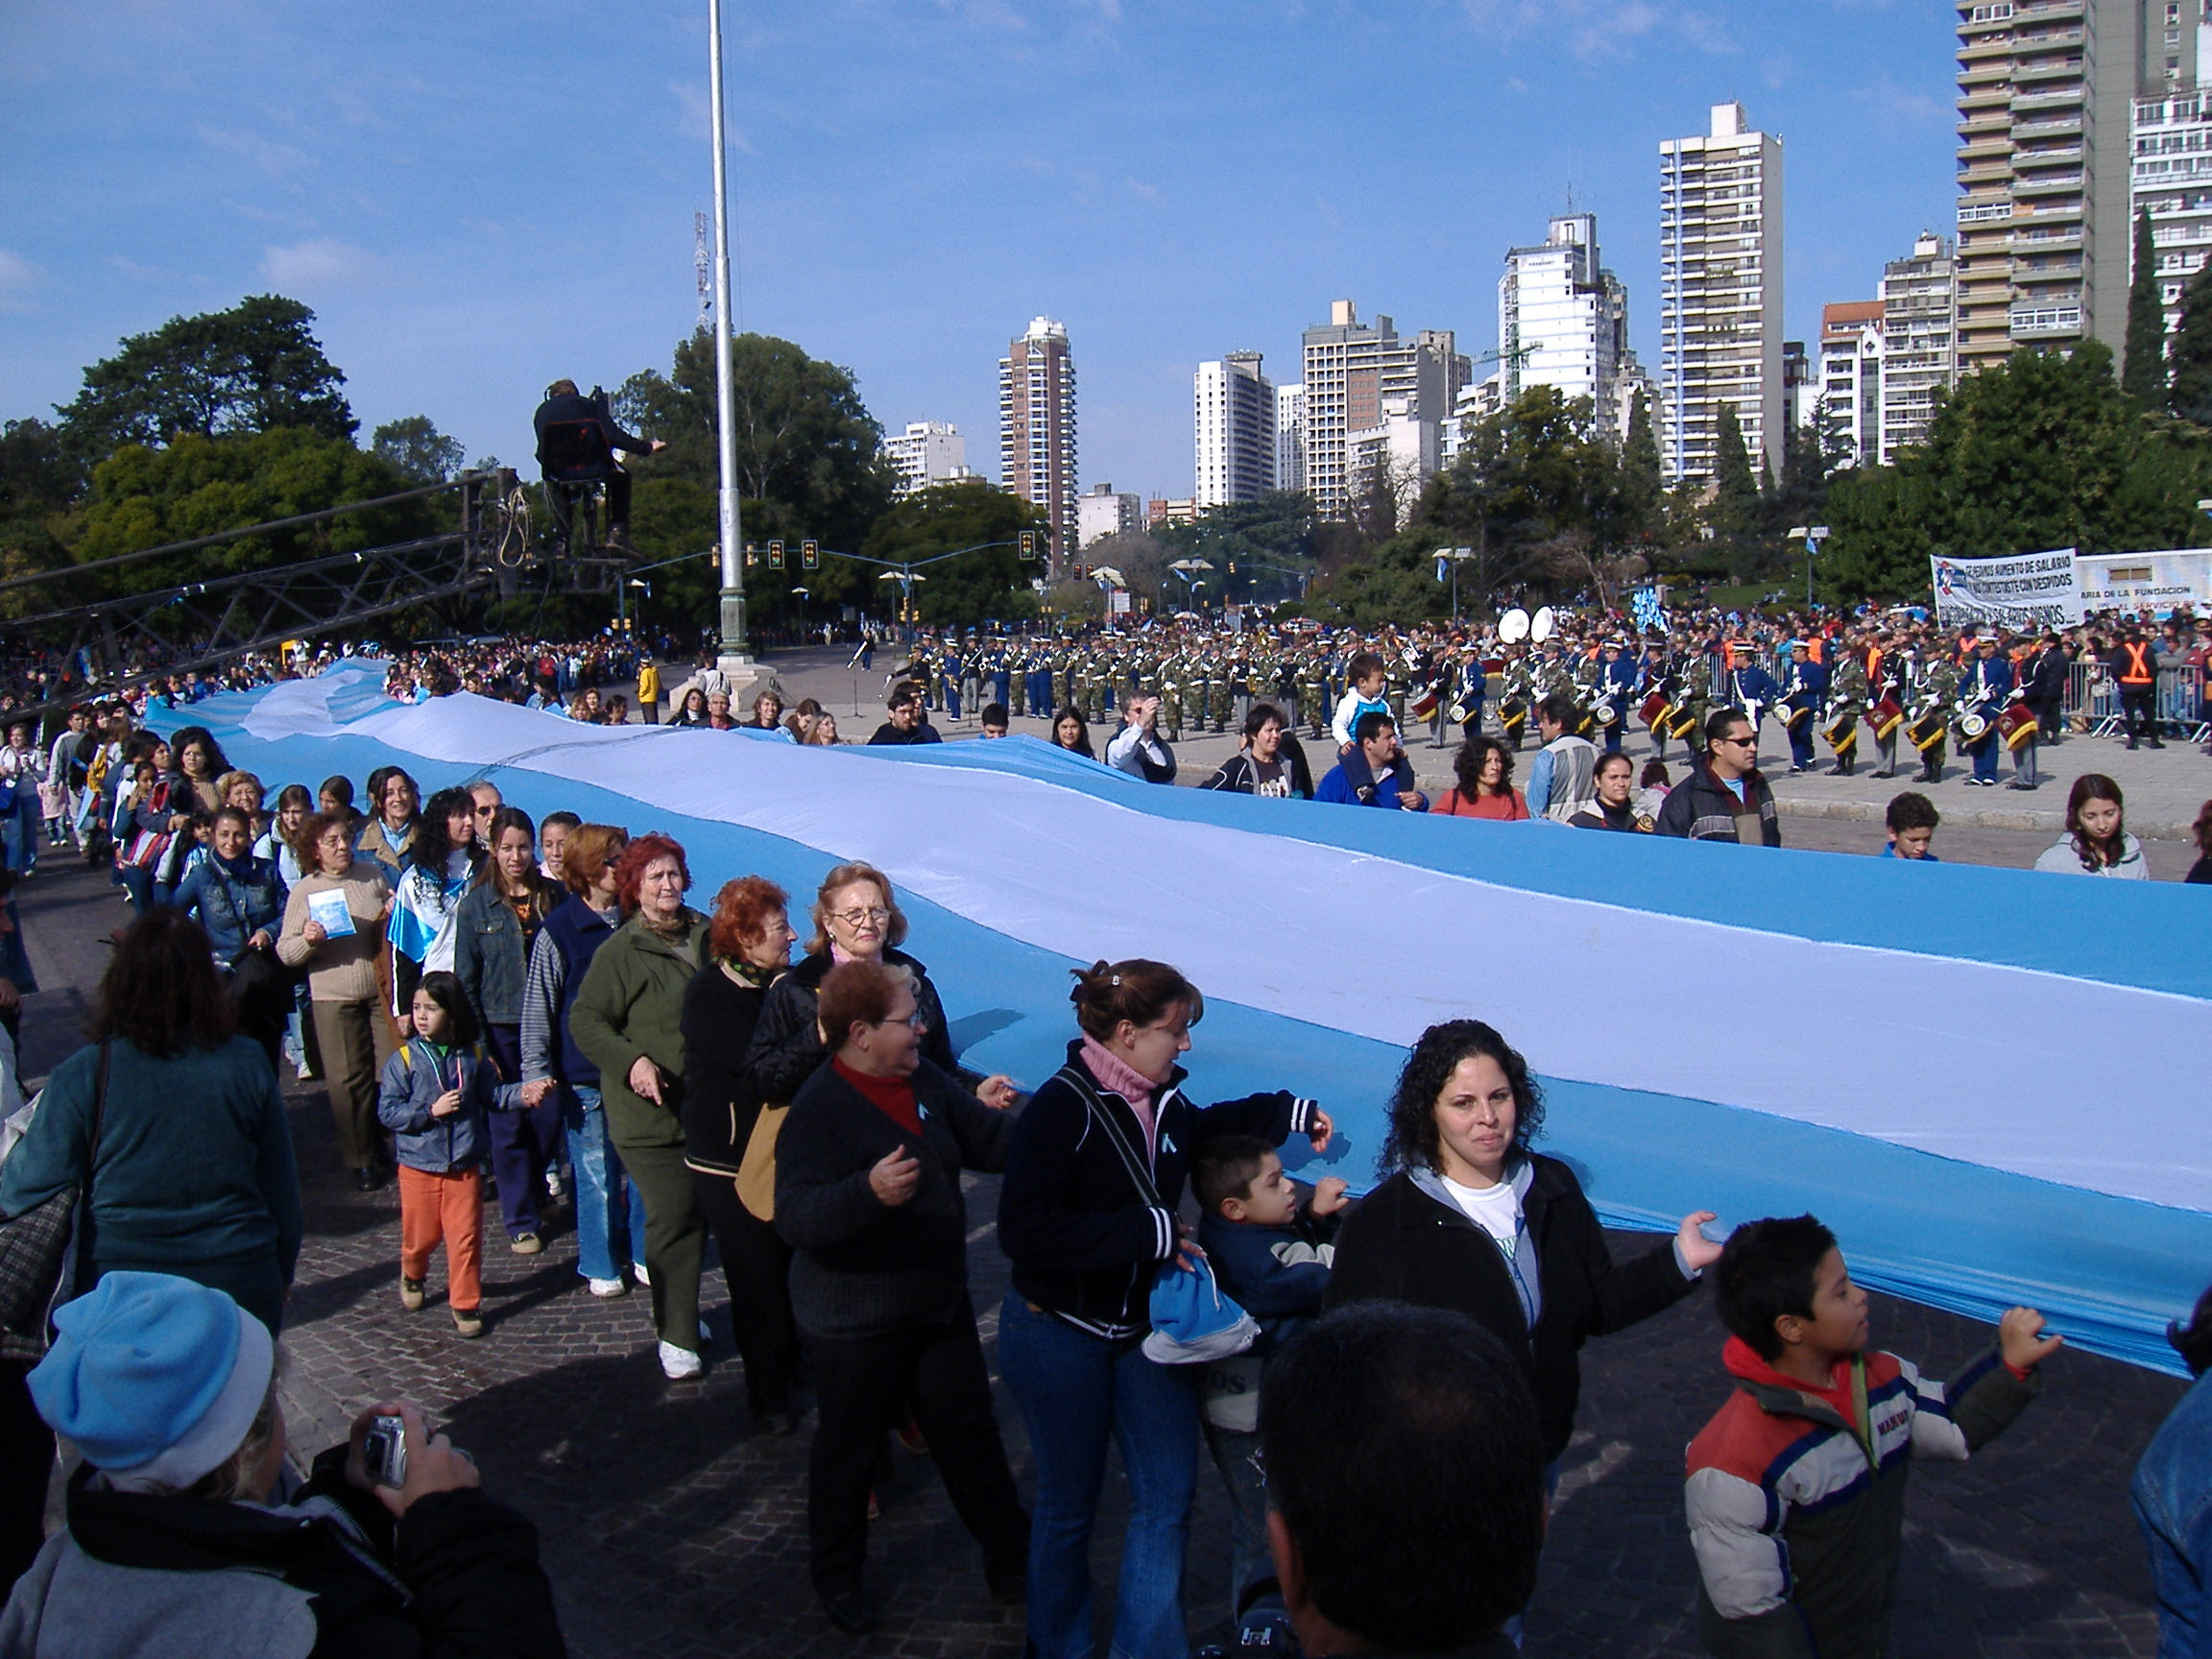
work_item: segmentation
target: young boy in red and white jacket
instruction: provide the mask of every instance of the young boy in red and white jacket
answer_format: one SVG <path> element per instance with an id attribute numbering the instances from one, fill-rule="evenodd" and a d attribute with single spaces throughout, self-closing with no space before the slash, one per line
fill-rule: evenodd
<path id="1" fill-rule="evenodd" d="M 1739 1388 L 1688 1448 L 1686 1510 L 1700 1575 L 1697 1633 L 1708 1651 L 1723 1659 L 1875 1659 L 1887 1651 L 1902 1537 L 1905 1482 L 1913 1455 L 1961 1461 L 2015 1419 L 2039 1387 L 2035 1366 L 2060 1345 L 2035 1310 L 2014 1307 L 1999 1322 L 1999 1343 L 1945 1384 L 1928 1381 L 1906 1359 L 1867 1348 L 1866 1294 L 1853 1283 L 1832 1232 L 1810 1215 L 1750 1222 L 1733 1233 L 1713 1271 L 1718 1312 L 1731 1333 L 1722 1357 Z"/>

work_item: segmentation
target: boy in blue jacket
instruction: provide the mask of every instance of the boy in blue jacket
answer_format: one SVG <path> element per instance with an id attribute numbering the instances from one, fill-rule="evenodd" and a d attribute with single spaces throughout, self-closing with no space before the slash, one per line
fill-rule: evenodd
<path id="1" fill-rule="evenodd" d="M 1248 1352 L 1207 1363 L 1203 1423 L 1209 1448 L 1227 1487 L 1232 1515 L 1232 1621 L 1239 1617 L 1245 1589 L 1269 1570 L 1264 1531 L 1265 1493 L 1257 1464 L 1260 1370 L 1266 1354 L 1318 1317 L 1334 1253 L 1332 1240 L 1347 1205 L 1345 1181 L 1333 1176 L 1320 1180 L 1305 1204 L 1273 1147 L 1257 1136 L 1230 1135 L 1208 1142 L 1195 1153 L 1192 1181 L 1202 1214 L 1198 1237 L 1221 1289 L 1258 1321 L 1262 1334 Z"/>
<path id="2" fill-rule="evenodd" d="M 549 1077 L 523 1084 L 499 1084 L 490 1061 L 466 1050 L 477 1038 L 474 1017 L 456 975 L 444 970 L 424 974 L 412 995 L 413 1036 L 387 1063 L 379 1083 L 378 1118 L 395 1136 L 402 1224 L 400 1298 L 410 1312 L 422 1308 L 428 1260 L 442 1241 L 448 1261 L 448 1305 L 458 1335 L 469 1339 L 481 1335 L 482 1187 L 481 1163 L 487 1142 L 486 1113 L 534 1105 L 555 1086 Z"/>

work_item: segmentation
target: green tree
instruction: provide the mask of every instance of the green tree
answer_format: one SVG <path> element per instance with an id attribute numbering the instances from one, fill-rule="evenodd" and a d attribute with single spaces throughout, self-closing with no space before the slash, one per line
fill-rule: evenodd
<path id="1" fill-rule="evenodd" d="M 2212 425 L 2212 263 L 2192 278 L 2184 291 L 2181 315 L 2172 347 L 2167 404 L 2173 414 L 2200 425 Z"/>
<path id="2" fill-rule="evenodd" d="M 1017 542 L 1022 531 L 1045 532 L 1047 522 L 1033 505 L 977 479 L 934 486 L 903 498 L 879 517 L 859 551 L 867 558 L 903 565 L 943 559 L 917 571 L 913 596 L 921 620 L 933 626 L 964 626 L 987 620 L 1019 620 L 1036 614 L 1036 598 L 1028 584 L 1044 570 L 1041 561 L 1021 562 Z M 895 596 L 900 584 L 881 581 L 878 568 L 834 561 L 857 572 L 869 588 Z M 862 601 L 874 615 L 889 613 L 886 596 Z"/>
<path id="3" fill-rule="evenodd" d="M 161 450 L 128 445 L 96 469 L 72 556 L 87 562 L 394 493 L 408 486 L 390 462 L 355 448 L 350 443 L 298 427 L 226 438 L 184 436 Z M 132 592 L 433 534 L 452 523 L 448 504 L 420 499 L 72 580 L 72 588 L 104 593 Z"/>
<path id="4" fill-rule="evenodd" d="M 1639 531 L 1650 531 L 1659 517 L 1664 492 L 1662 461 L 1647 392 L 1640 389 L 1635 395 L 1619 468 L 1623 515 Z"/>
<path id="5" fill-rule="evenodd" d="M 2212 433 L 2143 411 L 2115 382 L 2110 349 L 2088 341 L 2067 355 L 2021 349 L 2003 365 L 1969 376 L 1938 406 L 1925 445 L 1901 451 L 1895 466 L 1841 474 L 1831 482 L 1826 519 L 1834 531 L 1822 561 L 1839 597 L 1894 598 L 1926 593 L 1930 555 L 1970 557 L 2070 546 L 2088 552 L 2206 544 L 2212 533 L 2194 502 L 2212 491 Z"/>
<path id="6" fill-rule="evenodd" d="M 2156 267 L 2156 250 L 2151 213 L 2147 206 L 2139 211 L 2134 230 L 2131 281 L 2128 294 L 2121 388 L 2147 410 L 2165 407 L 2167 374 L 2163 307 Z"/>
<path id="7" fill-rule="evenodd" d="M 7 421 L 0 429 L 0 554 L 14 554 L 32 567 L 47 567 L 64 561 L 65 517 L 85 493 L 86 471 L 68 450 L 57 427 L 35 419 Z"/>
<path id="8" fill-rule="evenodd" d="M 1216 574 L 1209 582 L 1234 598 L 1274 598 L 1298 591 L 1301 578 L 1312 574 L 1315 515 L 1311 498 L 1303 492 L 1267 492 L 1251 500 L 1213 506 L 1189 523 L 1162 527 L 1155 539 L 1170 550 L 1166 559 L 1199 558 L 1213 565 Z M 1086 552 L 1085 563 L 1114 563 L 1105 559 L 1092 559 Z"/>
<path id="9" fill-rule="evenodd" d="M 374 428 L 370 450 L 392 464 L 400 474 L 420 486 L 450 481 L 464 469 L 467 450 L 458 440 L 442 434 L 427 416 L 416 415 L 386 422 Z"/>
<path id="10" fill-rule="evenodd" d="M 1715 451 L 1714 494 L 1710 517 L 1717 534 L 1740 539 L 1752 529 L 1758 510 L 1760 493 L 1736 409 L 1731 402 L 1721 401 L 1717 423 Z"/>
<path id="11" fill-rule="evenodd" d="M 894 497 L 897 473 L 880 454 L 881 427 L 867 411 L 850 370 L 808 357 L 797 345 L 771 337 L 747 332 L 732 342 L 737 472 L 741 498 L 781 510 L 779 528 L 843 551 L 855 551 Z M 718 483 L 713 335 L 704 328 L 678 345 L 669 375 L 649 371 L 631 377 L 622 388 L 616 407 L 639 434 L 666 441 L 668 449 L 634 468 L 640 476 L 685 476 L 714 489 Z M 756 527 L 748 516 L 748 540 Z"/>
<path id="12" fill-rule="evenodd" d="M 85 464 L 97 464 L 126 445 L 158 445 L 183 435 L 210 437 L 298 427 L 349 445 L 358 427 L 343 394 L 344 376 L 325 357 L 312 331 L 314 311 L 295 301 L 276 296 L 250 297 L 227 311 L 172 319 L 156 330 L 124 339 L 117 354 L 86 368 L 83 389 L 69 405 L 58 409 L 68 448 Z"/>

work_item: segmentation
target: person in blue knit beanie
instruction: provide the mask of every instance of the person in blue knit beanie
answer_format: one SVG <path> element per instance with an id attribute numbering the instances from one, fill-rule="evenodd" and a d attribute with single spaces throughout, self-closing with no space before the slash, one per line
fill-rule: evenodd
<path id="1" fill-rule="evenodd" d="M 457 1650 L 485 1655 L 561 1656 L 565 1650 L 530 1522 L 480 1493 L 475 1466 L 405 1403 L 378 1403 L 355 1420 L 349 1444 L 322 1453 L 303 1480 L 288 1466 L 276 1344 L 266 1326 L 224 1292 L 173 1275 L 119 1270 L 56 1311 L 54 1344 L 27 1379 L 39 1416 L 85 1459 L 68 1486 L 65 1529 L 50 1537 L 0 1613 L 0 1657 L 243 1651 L 278 1658 Z M 377 1415 L 400 1418 L 406 1459 L 393 1485 L 371 1479 L 364 1442 Z"/>

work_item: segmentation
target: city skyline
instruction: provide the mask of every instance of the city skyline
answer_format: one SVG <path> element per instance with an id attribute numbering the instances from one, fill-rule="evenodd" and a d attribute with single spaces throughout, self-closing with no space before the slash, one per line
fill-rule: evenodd
<path id="1" fill-rule="evenodd" d="M 925 9 L 852 2 L 796 17 L 732 6 L 733 171 L 739 287 L 733 320 L 849 368 L 887 434 L 925 420 L 953 423 L 981 455 L 997 435 L 994 366 L 1026 317 L 1062 318 L 1084 360 L 1080 489 L 1104 479 L 1151 497 L 1190 494 L 1192 367 L 1250 347 L 1290 382 L 1302 334 L 1339 298 L 1490 352 L 1503 256 L 1567 210 L 1595 212 L 1631 304 L 1630 346 L 1649 368 L 1658 364 L 1656 143 L 1699 128 L 1709 104 L 1740 99 L 1790 143 L 1788 335 L 1815 340 L 1821 302 L 1866 294 L 1922 228 L 1950 229 L 1956 14 L 1875 0 L 1815 0 L 1783 18 L 1749 3 L 1529 6 L 1511 0 L 1338 11 L 1227 5 L 1191 17 L 1101 0 L 1086 6 L 968 0 Z M 559 8 L 530 31 L 413 4 L 306 23 L 267 4 L 143 5 L 116 16 L 32 0 L 0 84 L 18 138 L 0 169 L 0 417 L 43 416 L 121 336 L 272 289 L 307 301 L 364 425 L 423 412 L 475 454 L 527 461 L 529 409 L 556 373 L 609 384 L 666 359 L 694 319 L 690 215 L 707 204 L 703 7 L 649 4 L 615 26 L 582 8 Z M 1048 114 L 1001 93 L 1011 75 L 1048 74 L 1064 84 Z M 1412 61 L 1449 89 L 1431 108 L 1402 96 Z M 1235 108 L 1221 109 L 1213 65 L 1244 64 Z M 567 123 L 582 110 L 593 137 L 579 167 Z"/>

